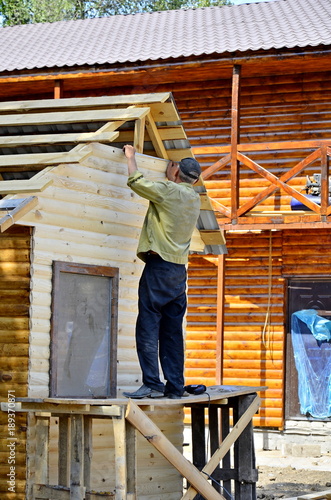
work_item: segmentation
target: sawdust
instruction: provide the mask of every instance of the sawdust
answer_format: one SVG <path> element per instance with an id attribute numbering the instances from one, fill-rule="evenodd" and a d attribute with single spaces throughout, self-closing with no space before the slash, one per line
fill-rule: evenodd
<path id="1" fill-rule="evenodd" d="M 266 466 L 263 465 L 258 467 L 259 475 L 257 486 L 257 499 L 269 500 L 295 498 L 299 495 L 323 491 L 331 489 L 331 471 L 308 470 L 302 469 L 296 469 L 290 466 L 284 467 L 283 468 Z"/>

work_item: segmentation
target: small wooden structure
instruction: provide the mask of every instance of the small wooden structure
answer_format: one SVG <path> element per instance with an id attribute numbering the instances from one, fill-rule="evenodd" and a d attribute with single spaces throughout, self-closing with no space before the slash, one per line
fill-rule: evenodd
<path id="1" fill-rule="evenodd" d="M 2 353 L 12 355 L 3 365 L 2 401 L 18 397 L 43 398 L 50 397 L 73 397 L 116 398 L 122 391 L 135 389 L 142 375 L 135 350 L 134 331 L 137 304 L 137 288 L 143 264 L 136 258 L 136 249 L 148 202 L 132 193 L 127 186 L 127 162 L 121 146 L 131 142 L 141 153 L 137 153 L 138 168 L 150 179 L 164 179 L 168 158 L 175 160 L 192 155 L 171 93 L 97 98 L 6 102 L 0 104 L 0 113 L 2 154 L 0 160 L 2 170 L 0 232 L 2 274 L 0 278 L 2 301 L 0 313 Z M 39 452 L 35 453 L 34 443 L 39 431 L 32 416 L 27 422 L 24 415 L 18 414 L 16 423 L 15 474 L 15 490 L 9 490 L 6 481 L 1 482 L 4 498 L 25 494 L 25 477 L 35 474 Z M 192 240 L 192 249 L 201 252 L 221 252 L 224 242 L 203 183 L 199 181 L 197 188 L 201 198 L 201 210 L 197 228 Z M 102 483 L 111 490 L 113 479 L 104 458 L 113 445 L 111 429 L 101 418 L 94 427 L 95 453 L 92 487 L 98 489 Z M 168 433 L 179 447 L 182 441 L 183 421 L 182 406 L 163 415 L 161 409 L 156 419 L 165 419 Z M 157 473 L 156 483 L 162 485 L 162 496 L 174 495 L 183 488 L 180 474 L 173 474 L 173 481 L 165 486 L 165 474 Z M 146 478 L 151 458 L 144 456 L 141 479 Z M 56 460 L 56 443 L 51 439 L 50 463 Z M 56 432 L 58 423 L 52 420 L 49 430 L 52 437 Z M 158 460 L 156 467 L 168 469 L 166 461 Z M 163 144 L 165 137 L 174 149 L 166 151 Z M 6 456 L 6 436 L 0 443 L 2 452 Z M 8 415 L 0 413 L 1 423 L 7 424 Z M 147 487 L 141 498 L 151 494 Z M 156 489 L 155 479 L 150 490 Z"/>
<path id="2" fill-rule="evenodd" d="M 256 500 L 255 484 L 257 480 L 252 424 L 252 417 L 258 411 L 260 399 L 255 391 L 262 388 L 213 386 L 208 388 L 204 395 L 187 397 L 179 403 L 191 408 L 192 414 L 192 463 L 182 455 L 181 449 L 173 445 L 156 424 L 153 417 L 154 409 L 158 407 L 165 411 L 180 402 L 167 399 L 144 399 L 135 401 L 121 398 L 100 400 L 93 399 L 21 398 L 14 409 L 18 412 L 28 412 L 34 415 L 36 420 L 35 463 L 35 472 L 29 486 L 32 500 L 50 499 L 65 500 L 93 500 L 104 499 L 125 500 L 140 498 L 137 477 L 137 430 L 156 449 L 153 453 L 161 453 L 167 460 L 188 482 L 187 491 L 177 496 L 183 500 L 195 499 L 198 491 L 206 500 L 224 500 L 231 495 L 236 500 Z M 92 423 L 94 419 L 111 419 L 113 424 L 115 448 L 115 492 L 98 493 L 91 490 L 91 465 L 93 454 L 92 435 Z M 57 484 L 49 485 L 49 427 L 52 416 L 59 419 Z M 233 426 L 230 432 L 229 409 L 233 410 Z M 6 411 L 8 405 L 3 403 L 1 408 Z M 208 435 L 204 432 L 208 423 Z"/>

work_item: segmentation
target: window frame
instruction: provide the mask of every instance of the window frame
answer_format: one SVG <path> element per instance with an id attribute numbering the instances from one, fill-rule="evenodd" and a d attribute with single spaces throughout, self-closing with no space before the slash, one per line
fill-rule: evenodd
<path id="1" fill-rule="evenodd" d="M 118 300 L 119 278 L 119 269 L 114 267 L 58 261 L 53 261 L 52 292 L 50 351 L 50 381 L 49 385 L 50 397 L 59 398 L 67 398 L 72 399 L 76 398 L 85 399 L 91 399 L 83 396 L 59 396 L 57 393 L 57 380 L 58 356 L 57 333 L 59 328 L 60 302 L 60 281 L 61 273 L 106 277 L 111 278 L 111 293 L 110 310 L 109 308 L 111 323 L 110 335 L 109 370 L 109 393 L 105 398 L 116 398 L 117 384 L 117 348 L 118 326 Z"/>

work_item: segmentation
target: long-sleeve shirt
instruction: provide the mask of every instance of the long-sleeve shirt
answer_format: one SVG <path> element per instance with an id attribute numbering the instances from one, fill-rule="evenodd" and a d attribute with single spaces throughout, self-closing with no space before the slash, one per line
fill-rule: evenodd
<path id="1" fill-rule="evenodd" d="M 149 250 L 157 253 L 166 261 L 181 264 L 186 264 L 188 260 L 189 247 L 192 235 L 199 215 L 200 207 L 200 200 L 198 195 L 191 184 L 185 183 L 176 183 L 168 180 L 162 181 L 151 181 L 146 179 L 141 172 L 137 171 L 129 176 L 127 184 L 133 191 L 150 202 L 144 221 L 137 249 L 137 254 L 140 259 L 145 261 L 145 255 Z"/>

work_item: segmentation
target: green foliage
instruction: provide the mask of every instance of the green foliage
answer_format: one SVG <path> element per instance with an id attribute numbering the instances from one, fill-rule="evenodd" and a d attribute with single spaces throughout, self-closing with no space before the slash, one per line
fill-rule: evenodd
<path id="1" fill-rule="evenodd" d="M 213 6 L 230 5 L 231 0 L 157 0 L 153 1 L 149 0 L 93 0 L 89 1 L 83 0 L 0 0 L 0 20 L 3 26 L 9 26 L 34 23 L 53 22 L 63 20 L 91 18 L 122 14 L 129 14 L 186 8 L 192 8 Z"/>

